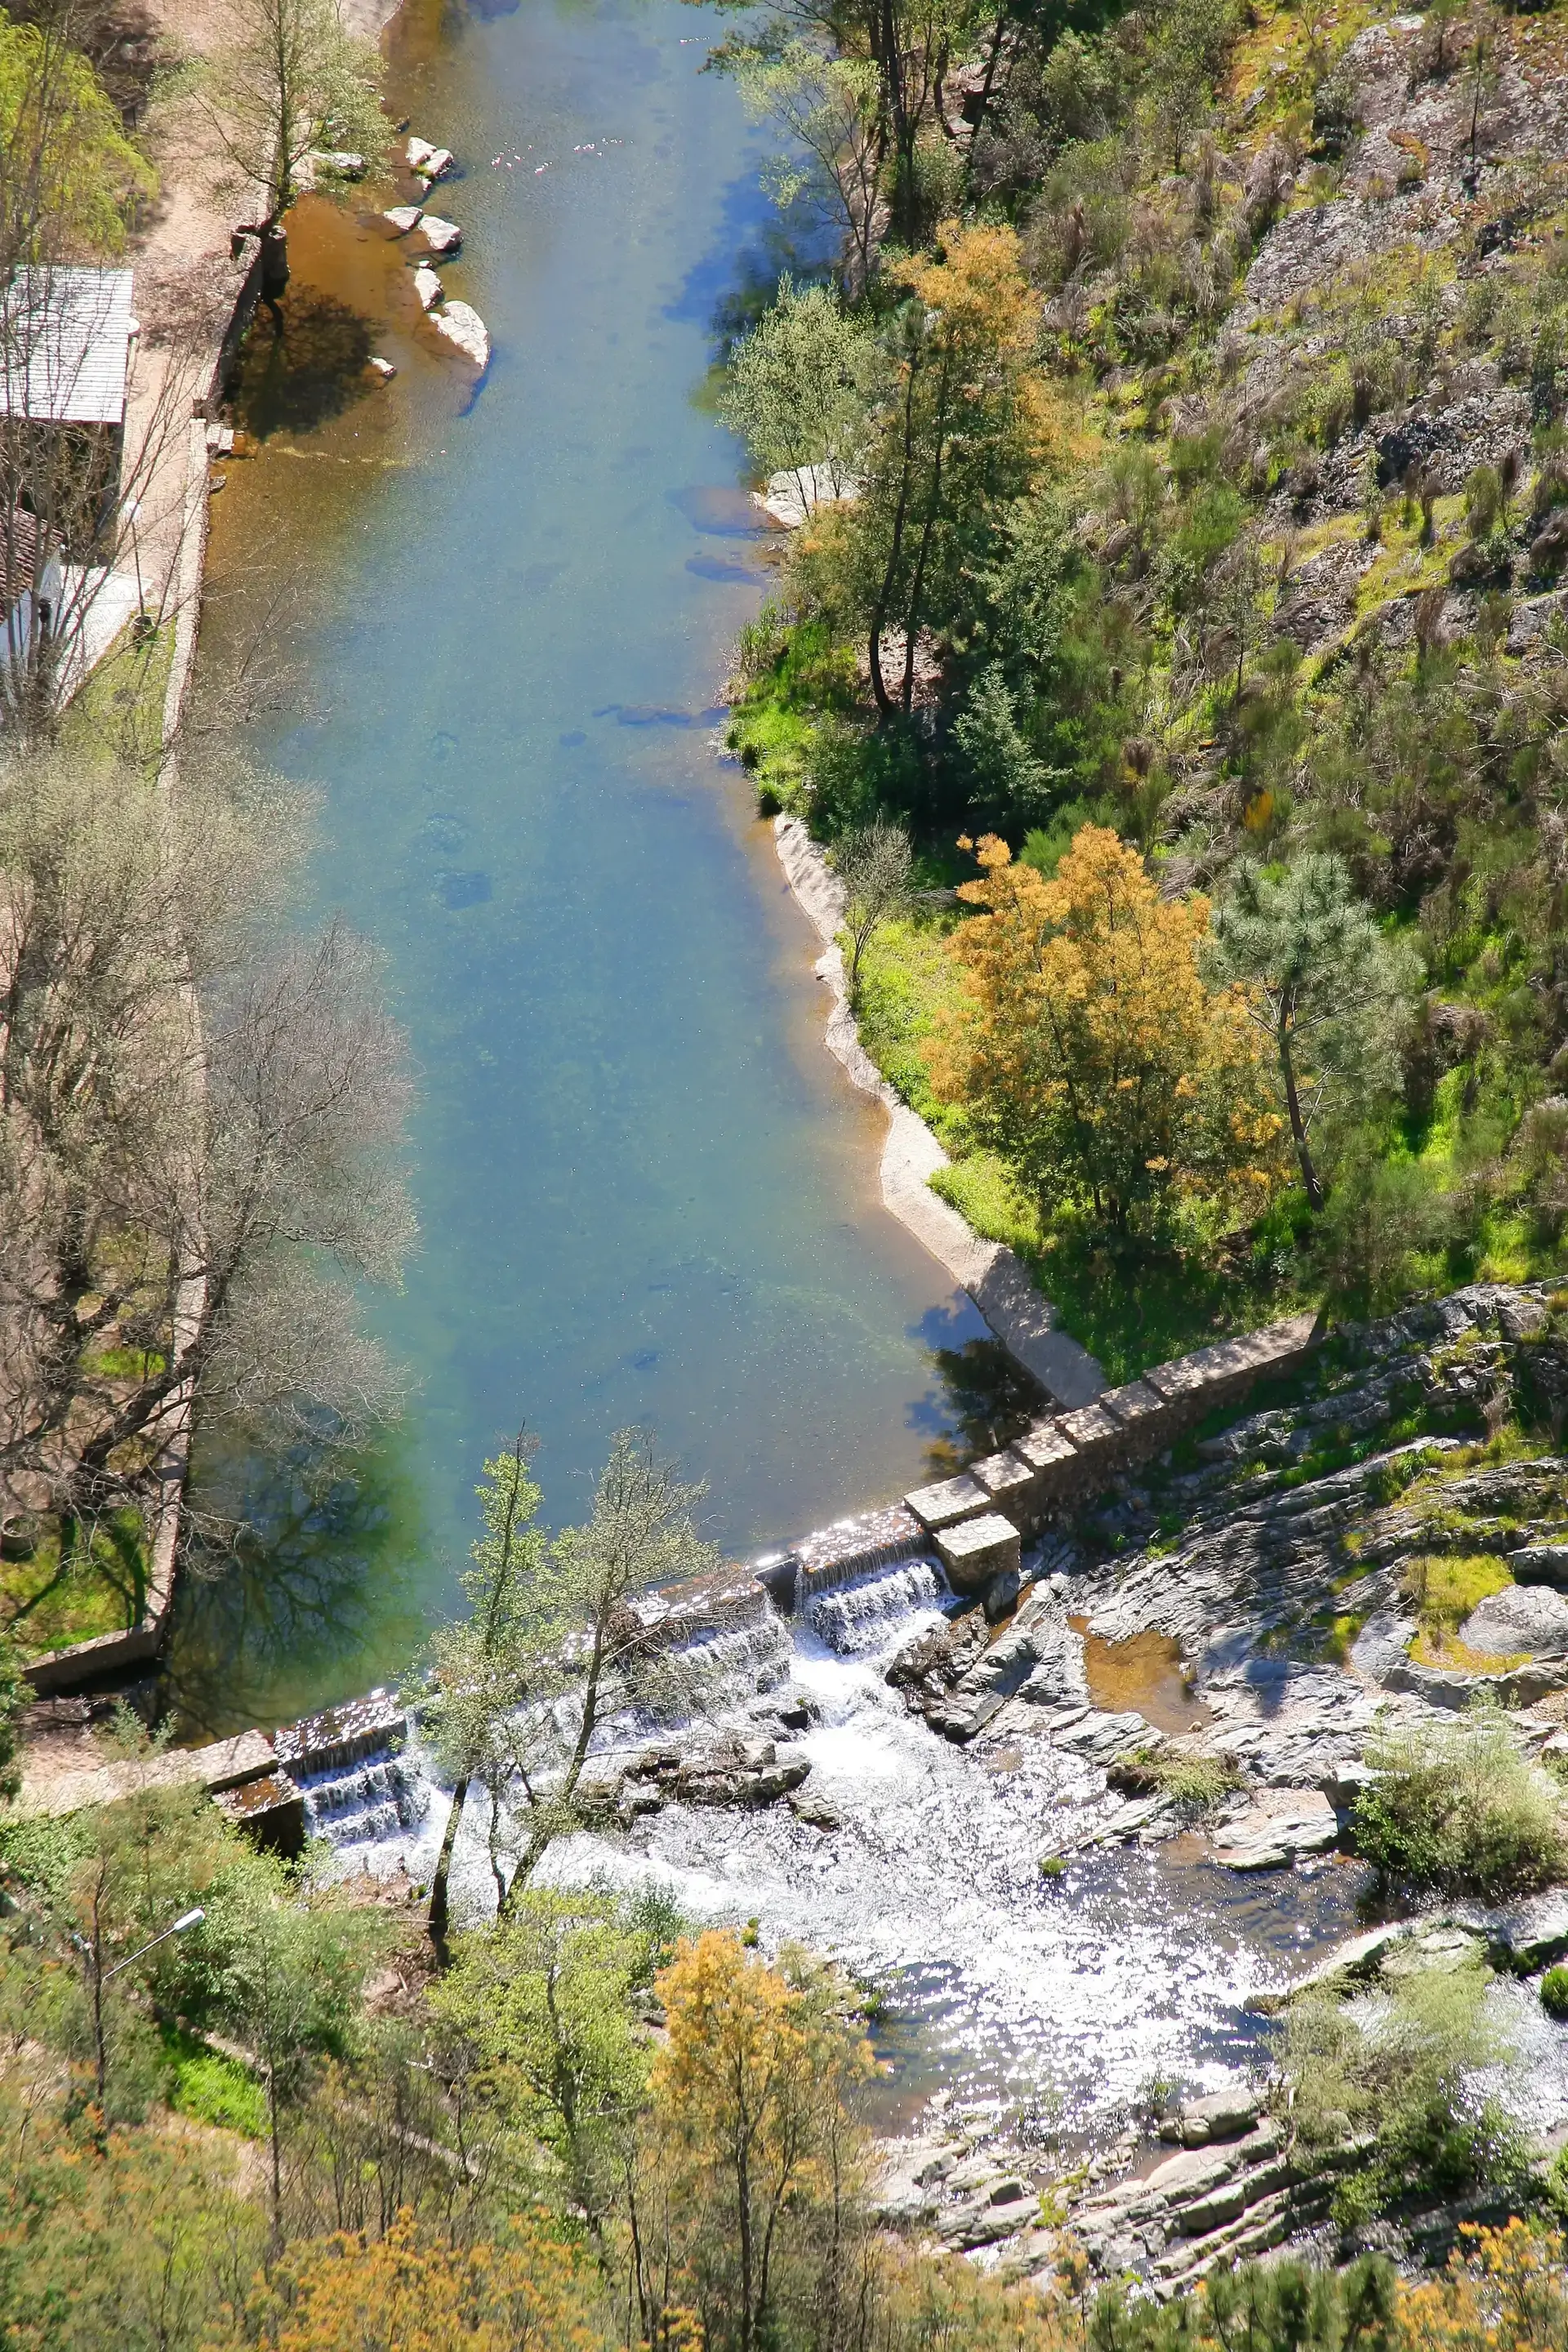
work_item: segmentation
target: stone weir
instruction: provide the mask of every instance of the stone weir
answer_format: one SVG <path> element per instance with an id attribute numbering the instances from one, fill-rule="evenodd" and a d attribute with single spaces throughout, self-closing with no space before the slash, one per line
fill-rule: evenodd
<path id="1" fill-rule="evenodd" d="M 1008 1612 L 1021 1590 L 1023 1546 L 1062 1511 L 1102 1491 L 1125 1471 L 1154 1458 L 1216 1408 L 1235 1402 L 1257 1380 L 1287 1374 L 1305 1360 L 1317 1338 L 1311 1316 L 1301 1316 L 1165 1363 L 1079 1410 L 1041 1418 L 1005 1450 L 974 1462 L 964 1474 L 913 1491 L 898 1502 L 845 1518 L 741 1565 L 639 1596 L 628 1608 L 640 1644 L 681 1650 L 720 1635 L 744 1635 L 780 1617 L 803 1616 L 815 1598 L 887 1567 L 934 1556 L 960 1600 L 980 1600 L 992 1622 Z M 236 1823 L 284 1853 L 297 1853 L 312 1835 L 343 1846 L 381 1837 L 422 1819 L 430 1793 L 423 1774 L 403 1763 L 409 1714 L 395 1695 L 381 1689 L 266 1734 L 257 1729 L 201 1748 L 166 1751 L 145 1763 L 102 1763 L 90 1745 L 91 1702 L 46 1699 L 34 1708 L 20 1810 L 36 1814 L 64 1814 L 131 1793 L 139 1777 L 205 1786 Z"/>

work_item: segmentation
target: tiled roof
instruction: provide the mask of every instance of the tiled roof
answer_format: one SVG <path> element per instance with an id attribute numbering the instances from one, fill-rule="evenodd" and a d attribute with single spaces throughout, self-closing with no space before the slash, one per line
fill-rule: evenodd
<path id="1" fill-rule="evenodd" d="M 0 300 L 0 413 L 43 420 L 114 425 L 123 420 L 132 310 L 132 271 L 83 267 L 39 267 L 17 271 Z"/>
<path id="2" fill-rule="evenodd" d="M 0 510 L 0 612 L 9 612 L 27 591 L 37 584 L 40 564 L 39 531 L 36 518 L 25 509 L 14 508 L 7 513 Z"/>

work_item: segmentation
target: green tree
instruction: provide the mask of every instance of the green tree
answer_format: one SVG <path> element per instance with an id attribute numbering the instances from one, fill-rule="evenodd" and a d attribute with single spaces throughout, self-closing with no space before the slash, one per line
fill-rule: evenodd
<path id="1" fill-rule="evenodd" d="M 530 1452 L 521 1431 L 508 1454 L 485 1462 L 485 1481 L 478 1489 L 487 1532 L 470 1548 L 474 1565 L 459 1580 L 471 1607 L 468 1617 L 438 1632 L 431 1652 L 437 1694 L 425 1718 L 438 1767 L 454 1783 L 452 1800 L 432 1883 L 428 1918 L 431 1935 L 440 1948 L 448 1927 L 450 1864 L 468 1795 L 476 1778 L 492 1788 L 492 1864 L 494 1823 L 506 1768 L 506 1745 L 499 1732 L 508 1715 L 526 1703 L 538 1670 L 535 1592 L 545 1553 L 545 1538 L 533 1523 L 542 1494 L 526 1471 Z"/>
<path id="2" fill-rule="evenodd" d="M 501 1916 L 508 1916 L 553 1839 L 577 1826 L 576 1789 L 606 1706 L 623 1704 L 645 1661 L 643 1628 L 626 1604 L 647 1588 L 714 1570 L 719 1555 L 698 1537 L 689 1516 L 706 1488 L 679 1483 L 671 1465 L 658 1460 L 647 1432 L 617 1432 L 588 1523 L 539 1543 L 529 1524 L 538 1501 L 521 1446 L 486 1465 L 489 1486 L 481 1489 L 488 1533 L 476 1547 L 469 1617 L 437 1636 L 432 1652 L 440 1694 L 434 1719 L 455 1769 L 482 1779 L 490 1795 L 489 1851 Z"/>
<path id="3" fill-rule="evenodd" d="M 44 9 L 35 22 L 20 23 L 0 10 L 0 285 L 20 266 L 116 255 L 122 248 L 129 215 L 156 191 L 156 175 L 124 131 L 118 112 L 72 37 L 81 29 L 71 7 Z"/>
<path id="4" fill-rule="evenodd" d="M 879 188 L 887 141 L 877 72 L 871 62 L 849 54 L 825 52 L 817 44 L 792 38 L 781 47 L 772 43 L 727 42 L 715 59 L 734 75 L 749 113 L 771 123 L 785 136 L 786 151 L 764 165 L 764 184 L 782 210 L 805 201 L 834 226 L 839 237 L 843 275 L 851 294 L 862 294 L 870 276 L 878 239 L 886 216 Z"/>
<path id="5" fill-rule="evenodd" d="M 1319 852 L 1301 856 L 1275 877 L 1251 862 L 1240 865 L 1213 914 L 1213 968 L 1220 979 L 1242 984 L 1254 1018 L 1271 1038 L 1281 1093 L 1307 1197 L 1315 1212 L 1322 1207 L 1325 1192 L 1310 1139 L 1323 1112 L 1363 1108 L 1394 1081 L 1397 1025 L 1408 995 L 1405 966 L 1384 940 L 1370 910 L 1356 898 L 1347 869 L 1336 856 Z"/>
<path id="6" fill-rule="evenodd" d="M 875 422 L 862 496 L 851 515 L 847 550 L 867 631 L 871 686 L 882 721 L 912 707 L 918 644 L 923 628 L 942 628 L 956 617 L 973 575 L 989 562 L 1011 501 L 1026 488 L 1043 446 L 1043 421 L 1026 370 L 1037 308 L 1023 275 L 1016 234 L 1005 226 L 962 227 L 954 221 L 942 228 L 942 259 L 909 262 L 900 272 L 912 295 L 896 312 L 887 340 L 889 383 Z M 889 635 L 898 640 L 902 678 L 889 688 Z"/>
<path id="7" fill-rule="evenodd" d="M 965 772 L 970 805 L 1008 829 L 1039 823 L 1047 813 L 1054 787 L 1062 779 L 1037 759 L 1018 725 L 1015 703 L 1001 663 L 988 664 L 972 686 L 953 728 L 953 741 Z"/>
<path id="8" fill-rule="evenodd" d="M 262 210 L 255 226 L 266 232 L 274 227 L 300 192 L 301 167 L 316 154 L 348 150 L 379 157 L 388 128 L 379 100 L 380 64 L 374 48 L 347 34 L 336 0 L 238 0 L 230 16 L 234 37 L 215 58 L 203 93 L 204 109 L 226 155 L 243 179 L 262 193 Z"/>
<path id="9" fill-rule="evenodd" d="M 494 1929 L 463 1937 L 454 1966 L 431 1994 L 434 2011 L 466 2044 L 478 2064 L 472 2088 L 515 2130 L 547 2148 L 560 2167 L 570 2202 L 584 2210 L 597 2236 L 624 2175 L 629 2130 L 645 2100 L 651 2042 L 637 2011 L 663 1954 L 661 1940 L 613 1897 L 592 1890 L 567 1893 L 530 1887 Z"/>
<path id="10" fill-rule="evenodd" d="M 846 833 L 834 850 L 834 864 L 845 890 L 844 927 L 851 945 L 847 975 L 850 1005 L 858 1003 L 861 963 L 872 938 L 883 924 L 899 917 L 910 905 L 912 854 L 909 835 L 899 825 L 879 822 Z"/>
<path id="11" fill-rule="evenodd" d="M 759 470 L 767 476 L 784 471 L 792 479 L 803 515 L 809 515 L 820 501 L 838 499 L 854 487 L 866 430 L 865 376 L 869 338 L 853 323 L 830 289 L 820 285 L 797 288 L 787 274 L 781 278 L 774 302 L 733 352 L 721 407 L 725 422 L 744 440 Z"/>
<path id="12" fill-rule="evenodd" d="M 267 2095 L 270 2243 L 275 2252 L 284 2242 L 284 2145 L 289 2118 L 302 2102 L 322 2062 L 346 2049 L 353 2033 L 363 1980 L 374 1952 L 388 1935 L 386 1916 L 368 1908 L 354 1909 L 275 1879 L 247 1884 L 227 1923 L 231 1941 L 222 1995 L 226 2015 L 259 2066 Z"/>

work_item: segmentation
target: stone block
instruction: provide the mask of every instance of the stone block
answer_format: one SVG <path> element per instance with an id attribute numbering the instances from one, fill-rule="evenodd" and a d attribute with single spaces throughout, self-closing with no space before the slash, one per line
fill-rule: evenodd
<path id="1" fill-rule="evenodd" d="M 1148 1370 L 1143 1380 L 1170 1403 L 1201 1399 L 1210 1385 L 1210 1376 L 1194 1356 L 1186 1356 Z"/>
<path id="2" fill-rule="evenodd" d="M 214 1801 L 231 1823 L 258 1844 L 291 1859 L 302 1853 L 305 1843 L 305 1817 L 302 1793 L 285 1771 L 279 1770 L 216 1793 Z"/>
<path id="3" fill-rule="evenodd" d="M 1079 1454 L 1098 1462 L 1112 1450 L 1122 1446 L 1125 1437 L 1123 1426 L 1098 1402 L 1060 1417 L 1058 1425 Z"/>
<path id="4" fill-rule="evenodd" d="M 1051 1418 L 1037 1423 L 1016 1442 L 1012 1450 L 1036 1471 L 1052 1471 L 1074 1459 L 1077 1450 L 1058 1419 Z"/>
<path id="5" fill-rule="evenodd" d="M 1102 1392 L 1097 1403 L 1125 1425 L 1132 1426 L 1163 1415 L 1168 1412 L 1168 1401 L 1153 1387 L 1142 1379 Z"/>
<path id="6" fill-rule="evenodd" d="M 400 1748 L 406 1727 L 406 1712 L 393 1695 L 380 1688 L 366 1696 L 279 1728 L 272 1737 L 277 1759 L 295 1772 L 311 1772 L 346 1767 L 381 1750 Z"/>
<path id="7" fill-rule="evenodd" d="M 986 1488 L 973 1477 L 966 1474 L 912 1491 L 904 1497 L 906 1507 L 914 1513 L 925 1528 L 933 1531 L 977 1517 L 990 1509 L 992 1497 Z"/>
<path id="8" fill-rule="evenodd" d="M 1010 1501 L 1024 1498 L 1036 1483 L 1037 1473 L 1029 1464 L 1009 1448 L 973 1464 L 969 1475 L 994 1502 L 1006 1508 Z"/>
<path id="9" fill-rule="evenodd" d="M 927 1528 L 910 1508 L 900 1503 L 848 1517 L 803 1538 L 793 1547 L 797 1561 L 796 1608 L 814 1593 L 830 1589 L 868 1570 L 915 1557 L 928 1547 Z"/>
<path id="10" fill-rule="evenodd" d="M 1021 1538 L 1018 1529 L 999 1513 L 988 1512 L 981 1517 L 965 1520 L 942 1530 L 937 1537 L 937 1549 L 955 1593 L 968 1594 L 983 1592 L 996 1577 L 1011 1570 L 1016 1576 L 1020 1570 Z"/>
<path id="11" fill-rule="evenodd" d="M 770 1613 L 767 1589 L 749 1568 L 727 1568 L 662 1587 L 633 1598 L 627 1604 L 629 1613 L 640 1622 L 650 1647 L 670 1647 L 710 1631 L 736 1629 L 763 1622 Z"/>
<path id="12" fill-rule="evenodd" d="M 1205 1381 L 1218 1385 L 1256 1379 L 1282 1370 L 1310 1350 L 1317 1318 L 1310 1311 L 1194 1352 L 1185 1360 L 1200 1370 Z"/>

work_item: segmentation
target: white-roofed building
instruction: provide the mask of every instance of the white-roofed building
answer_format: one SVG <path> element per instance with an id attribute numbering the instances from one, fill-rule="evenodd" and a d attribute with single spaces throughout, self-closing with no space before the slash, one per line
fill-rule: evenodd
<path id="1" fill-rule="evenodd" d="M 0 302 L 0 412 L 37 421 L 121 427 L 124 420 L 130 346 L 136 326 L 132 313 L 132 273 L 129 268 L 39 266 L 17 270 Z"/>
<path id="2" fill-rule="evenodd" d="M 17 269 L 0 295 L 0 498 L 20 499 L 50 518 L 52 534 L 67 551 L 87 561 L 115 510 L 119 498 L 131 349 L 137 326 L 132 312 L 132 272 L 128 268 L 35 265 Z"/>

